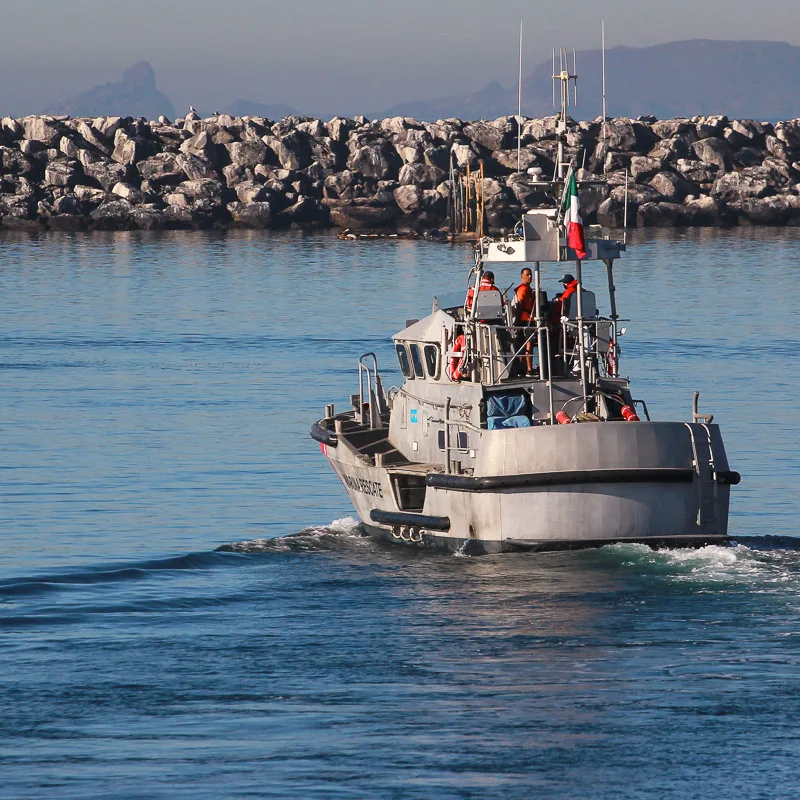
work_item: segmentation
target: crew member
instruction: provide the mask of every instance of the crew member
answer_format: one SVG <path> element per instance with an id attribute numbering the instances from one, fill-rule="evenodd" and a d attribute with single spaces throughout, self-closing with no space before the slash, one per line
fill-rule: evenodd
<path id="1" fill-rule="evenodd" d="M 530 326 L 535 304 L 534 294 L 531 288 L 532 278 L 532 272 L 530 268 L 524 267 L 521 271 L 521 283 L 515 288 L 515 314 L 514 325 L 519 326 Z M 525 359 L 527 371 L 525 376 L 534 377 L 532 351 L 533 347 L 532 342 L 525 331 L 516 339 L 521 344 L 522 340 L 527 339 L 525 346 L 526 355 Z M 515 344 L 515 349 L 519 349 L 519 344 Z"/>
<path id="2" fill-rule="evenodd" d="M 495 277 L 493 271 L 485 271 L 482 276 L 479 289 L 480 292 L 489 291 L 496 291 L 500 296 L 502 305 L 504 305 L 504 299 L 500 290 L 495 284 Z M 474 296 L 474 287 L 470 287 L 468 291 L 466 305 L 467 311 L 471 310 Z"/>
<path id="3" fill-rule="evenodd" d="M 571 273 L 566 273 L 562 278 L 560 282 L 564 287 L 564 291 L 556 296 L 556 300 L 560 301 L 561 305 L 561 312 L 558 317 L 569 315 L 570 307 L 570 303 L 568 302 L 578 289 L 578 282 Z"/>

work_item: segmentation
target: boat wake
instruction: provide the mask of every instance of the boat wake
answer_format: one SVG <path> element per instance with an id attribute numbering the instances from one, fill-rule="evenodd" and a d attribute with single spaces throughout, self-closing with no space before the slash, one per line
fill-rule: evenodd
<path id="1" fill-rule="evenodd" d="M 296 533 L 274 538 L 260 538 L 225 544 L 216 549 L 216 553 L 259 553 L 282 552 L 301 552 L 336 549 L 343 544 L 352 544 L 365 543 L 367 538 L 366 531 L 358 520 L 351 516 L 347 516 L 322 526 L 311 526 Z"/>
<path id="2" fill-rule="evenodd" d="M 770 587 L 785 589 L 787 583 L 800 585 L 800 538 L 782 536 L 734 537 L 729 545 L 711 545 L 699 548 L 664 549 L 656 550 L 641 544 L 619 544 L 607 546 L 598 551 L 600 560 L 609 560 L 628 568 L 633 568 L 644 575 L 660 576 L 677 583 L 694 583 L 707 585 L 738 584 L 744 587 L 758 586 L 760 591 L 768 591 Z"/>

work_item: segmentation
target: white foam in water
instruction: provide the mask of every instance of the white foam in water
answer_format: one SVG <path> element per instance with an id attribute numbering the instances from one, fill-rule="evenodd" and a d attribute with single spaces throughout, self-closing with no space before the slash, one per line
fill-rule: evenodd
<path id="1" fill-rule="evenodd" d="M 361 524 L 359 520 L 351 516 L 347 516 L 335 520 L 324 526 L 310 526 L 297 533 L 275 538 L 261 538 L 230 543 L 224 549 L 239 552 L 252 552 L 269 551 L 274 552 L 289 551 L 301 549 L 313 549 L 314 545 L 322 542 L 325 538 L 330 537 L 362 539 Z"/>
<path id="2" fill-rule="evenodd" d="M 756 582 L 767 584 L 784 583 L 797 577 L 797 566 L 793 557 L 788 564 L 785 554 L 778 551 L 759 551 L 740 544 L 728 547 L 712 545 L 694 549 L 690 548 L 655 550 L 641 544 L 619 544 L 604 548 L 623 557 L 623 563 L 627 566 L 640 567 L 644 565 L 651 566 L 671 580 L 683 582 L 692 581 L 716 583 L 728 582 L 749 584 Z"/>

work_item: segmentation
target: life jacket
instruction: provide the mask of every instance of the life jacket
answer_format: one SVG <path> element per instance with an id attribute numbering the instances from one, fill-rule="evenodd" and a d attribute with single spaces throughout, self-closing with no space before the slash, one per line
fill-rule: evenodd
<path id="1" fill-rule="evenodd" d="M 451 380 L 456 382 L 461 380 L 464 376 L 466 367 L 467 355 L 465 334 L 460 334 L 454 341 L 452 354 L 447 367 L 447 375 Z"/>
<path id="2" fill-rule="evenodd" d="M 567 307 L 566 302 L 577 290 L 579 285 L 577 280 L 574 280 L 566 286 L 566 287 L 560 298 L 562 306 L 562 315 Z"/>
<path id="3" fill-rule="evenodd" d="M 515 290 L 515 295 L 517 303 L 518 315 L 519 321 L 523 323 L 530 323 L 535 303 L 533 292 L 529 284 L 521 283 Z"/>
<path id="4" fill-rule="evenodd" d="M 496 291 L 500 294 L 502 300 L 502 293 L 498 287 L 493 283 L 489 282 L 486 278 L 481 278 L 480 291 Z M 474 287 L 470 287 L 468 291 L 466 306 L 467 310 L 471 310 L 474 296 Z"/>

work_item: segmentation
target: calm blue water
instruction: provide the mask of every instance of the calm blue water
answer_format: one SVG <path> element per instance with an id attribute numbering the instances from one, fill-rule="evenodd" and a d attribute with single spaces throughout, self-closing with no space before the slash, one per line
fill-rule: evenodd
<path id="1" fill-rule="evenodd" d="M 373 348 L 396 381 L 387 335 L 427 312 L 432 294 L 463 285 L 469 250 L 420 242 L 343 243 L 330 236 L 171 233 L 0 237 L 0 531 L 0 798 L 25 798 L 796 798 L 800 711 L 800 508 L 797 251 L 800 231 L 741 230 L 640 233 L 618 273 L 620 312 L 630 317 L 622 362 L 655 417 L 688 419 L 694 388 L 722 426 L 732 467 L 744 474 L 731 508 L 735 546 L 661 552 L 626 545 L 574 553 L 457 558 L 377 545 L 361 536 L 341 486 L 308 436 L 308 426 L 333 399 L 342 407 L 354 387 L 356 356 Z M 503 287 L 516 276 L 498 272 Z"/>

